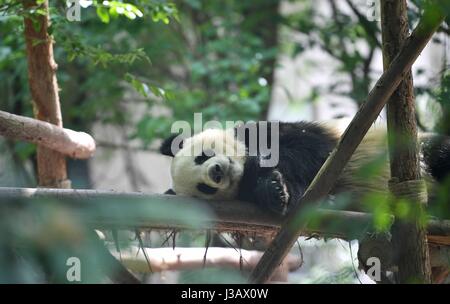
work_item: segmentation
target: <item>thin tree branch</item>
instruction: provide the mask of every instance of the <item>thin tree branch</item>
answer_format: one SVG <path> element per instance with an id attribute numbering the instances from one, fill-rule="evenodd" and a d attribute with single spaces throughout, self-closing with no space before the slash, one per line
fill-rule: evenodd
<path id="1" fill-rule="evenodd" d="M 356 16 L 357 17 L 359 22 L 364 29 L 368 35 L 373 44 L 379 48 L 381 48 L 381 43 L 378 38 L 377 36 L 378 32 L 378 28 L 376 23 L 374 22 L 370 22 L 358 9 L 351 0 L 346 0 L 347 4 Z"/>

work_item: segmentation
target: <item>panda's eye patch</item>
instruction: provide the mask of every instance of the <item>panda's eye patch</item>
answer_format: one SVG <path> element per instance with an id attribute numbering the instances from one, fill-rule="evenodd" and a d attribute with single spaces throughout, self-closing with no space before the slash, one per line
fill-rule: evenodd
<path id="1" fill-rule="evenodd" d="M 205 194 L 211 195 L 217 192 L 218 189 L 213 187 L 211 187 L 204 183 L 200 183 L 198 184 L 197 185 L 197 189 L 201 192 Z"/>
<path id="2" fill-rule="evenodd" d="M 215 154 L 213 150 L 206 150 L 202 151 L 202 154 L 196 157 L 195 157 L 194 161 L 196 165 L 200 165 L 202 164 L 210 158 L 214 156 L 215 156 Z"/>

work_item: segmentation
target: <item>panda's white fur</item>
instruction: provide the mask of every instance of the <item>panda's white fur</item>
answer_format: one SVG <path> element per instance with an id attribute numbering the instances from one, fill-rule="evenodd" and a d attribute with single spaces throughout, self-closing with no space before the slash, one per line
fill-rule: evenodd
<path id="1" fill-rule="evenodd" d="M 212 129 L 208 129 L 202 132 L 184 140 L 182 149 L 175 155 L 171 165 L 171 172 L 173 183 L 173 190 L 178 194 L 192 196 L 209 199 L 233 199 L 236 195 L 239 180 L 243 173 L 246 156 L 245 155 L 246 148 L 244 143 L 236 140 L 233 130 Z M 219 164 L 225 171 L 224 177 L 218 182 L 214 181 L 209 174 L 211 167 Z M 200 165 L 194 165 L 194 160 L 203 150 L 212 150 L 216 154 Z M 214 194 L 206 194 L 198 190 L 197 185 L 204 182 L 206 185 L 219 189 Z"/>

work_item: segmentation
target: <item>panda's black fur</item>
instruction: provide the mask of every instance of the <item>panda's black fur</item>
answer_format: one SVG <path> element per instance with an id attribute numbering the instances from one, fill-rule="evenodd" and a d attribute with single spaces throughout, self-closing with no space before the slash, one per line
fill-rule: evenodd
<path id="1" fill-rule="evenodd" d="M 450 137 L 442 135 L 425 136 L 421 142 L 422 146 L 422 155 L 424 162 L 427 166 L 430 173 L 437 182 L 443 182 L 445 178 L 449 175 L 450 171 Z"/>
<path id="2" fill-rule="evenodd" d="M 279 129 L 279 163 L 274 167 L 261 167 L 262 154 L 258 152 L 256 156 L 246 155 L 243 172 L 240 178 L 236 194 L 233 198 L 253 202 L 278 214 L 285 214 L 290 208 L 303 194 L 339 140 L 340 133 L 327 125 L 311 122 L 301 122 L 293 123 L 277 122 Z M 378 134 L 368 134 L 354 154 L 331 193 L 347 192 L 365 194 L 369 191 L 387 192 L 386 188 L 389 177 L 389 170 L 387 164 L 378 177 L 365 180 L 355 173 L 360 167 L 369 162 L 379 154 L 382 149 L 386 150 L 385 143 Z M 432 181 L 442 181 L 450 172 L 450 138 L 443 136 L 421 136 L 419 140 L 421 147 L 422 170 L 426 178 Z M 160 151 L 166 155 L 174 156 L 170 148 L 175 137 L 174 135 L 163 142 Z M 195 189 L 207 195 L 202 187 L 215 188 L 200 182 Z M 235 133 L 236 140 L 242 140 L 248 149 L 248 136 L 237 139 L 238 132 Z M 175 144 L 181 149 L 183 142 Z M 176 194 L 172 189 L 167 193 Z M 267 132 L 269 138 L 271 132 Z M 259 123 L 257 129 L 259 134 Z M 191 166 L 195 166 L 194 161 Z"/>
<path id="3" fill-rule="evenodd" d="M 289 206 L 289 202 L 298 200 L 307 188 L 318 171 L 333 149 L 337 145 L 338 138 L 336 134 L 317 124 L 306 122 L 299 122 L 295 123 L 279 123 L 279 159 L 278 166 L 272 167 L 260 167 L 260 155 L 248 157 L 244 167 L 244 173 L 240 182 L 238 195 L 237 199 L 248 201 L 255 202 L 278 213 L 284 213 Z M 269 138 L 271 133 L 270 128 L 267 133 Z M 259 140 L 259 124 L 257 128 Z M 246 138 L 246 146 L 248 147 L 247 136 Z"/>

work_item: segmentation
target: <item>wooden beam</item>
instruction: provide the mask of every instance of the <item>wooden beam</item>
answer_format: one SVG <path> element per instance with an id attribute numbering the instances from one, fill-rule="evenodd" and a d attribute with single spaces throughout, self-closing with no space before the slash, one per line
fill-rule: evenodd
<path id="1" fill-rule="evenodd" d="M 157 229 L 192 229 L 228 231 L 237 231 L 249 233 L 274 235 L 279 229 L 283 222 L 282 218 L 263 211 L 252 203 L 240 201 L 207 201 L 189 197 L 170 195 L 136 193 L 127 193 L 110 191 L 33 188 L 0 188 L 0 212 L 22 209 L 28 206 L 50 206 L 67 208 L 77 214 L 94 228 Z M 302 235 L 333 238 L 339 238 L 349 240 L 363 238 L 367 232 L 373 232 L 373 215 L 359 212 L 320 209 L 311 214 L 303 215 L 312 219 L 306 229 L 302 231 Z M 430 220 L 429 225 L 429 232 L 438 237 L 449 240 L 450 246 L 450 221 Z"/>

